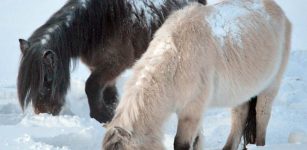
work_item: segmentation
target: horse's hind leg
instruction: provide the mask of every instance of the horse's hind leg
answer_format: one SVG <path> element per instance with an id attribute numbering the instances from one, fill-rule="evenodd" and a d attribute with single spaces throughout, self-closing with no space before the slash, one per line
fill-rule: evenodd
<path id="1" fill-rule="evenodd" d="M 232 109 L 232 111 L 231 130 L 227 140 L 227 142 L 224 147 L 223 150 L 237 150 L 240 143 L 242 135 L 245 125 L 248 114 L 249 108 L 249 104 L 250 103 L 246 102 L 245 103 L 238 106 Z"/>
<path id="2" fill-rule="evenodd" d="M 277 92 L 277 90 L 267 90 L 263 92 L 258 96 L 258 98 L 256 108 L 256 145 L 259 146 L 264 146 L 265 144 L 266 129 L 271 115 L 271 110 L 273 102 L 273 100 Z"/>
<path id="3" fill-rule="evenodd" d="M 291 31 L 291 25 L 289 21 L 286 21 L 286 31 L 285 35 L 284 48 L 281 66 L 279 70 L 275 79 L 271 85 L 258 96 L 258 99 L 256 107 L 256 111 L 257 129 L 256 146 L 261 146 L 265 145 L 265 142 L 266 130 L 271 114 L 271 110 L 273 102 L 274 99 L 278 92 L 282 78 L 283 75 L 285 71 L 288 61 L 290 51 Z"/>
<path id="4" fill-rule="evenodd" d="M 266 131 L 271 114 L 272 104 L 273 106 L 273 101 L 277 94 L 280 86 L 280 84 L 285 67 L 285 65 L 284 64 L 278 74 L 278 75 L 273 83 L 265 90 L 258 95 L 258 98 L 256 108 L 256 145 L 259 146 L 264 146 L 265 144 Z"/>
<path id="5" fill-rule="evenodd" d="M 272 104 L 273 106 L 273 101 L 277 94 L 279 88 L 282 75 L 282 72 L 269 87 L 258 95 L 258 98 L 256 106 L 256 145 L 259 146 L 264 146 L 265 144 L 266 131 L 271 114 Z"/>
<path id="6" fill-rule="evenodd" d="M 204 103 L 201 98 L 199 100 L 193 101 L 188 104 L 185 108 L 178 113 L 179 122 L 178 123 L 177 131 L 174 143 L 174 149 L 177 150 L 188 150 L 193 146 L 194 148 L 192 149 L 197 150 L 201 150 L 201 141 L 200 124 L 204 107 Z M 195 142 L 195 143 L 192 142 L 196 141 Z"/>

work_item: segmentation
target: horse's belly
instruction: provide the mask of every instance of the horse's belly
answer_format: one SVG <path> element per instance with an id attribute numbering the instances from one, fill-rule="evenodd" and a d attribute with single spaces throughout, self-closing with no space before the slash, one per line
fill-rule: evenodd
<path id="1" fill-rule="evenodd" d="M 230 89 L 226 89 L 226 88 L 224 89 L 219 89 L 213 97 L 211 101 L 210 106 L 217 107 L 234 107 L 239 105 L 249 100 L 252 96 L 252 95 L 256 95 L 255 92 L 254 92 L 250 90 L 238 90 L 234 91 Z"/>
<path id="2" fill-rule="evenodd" d="M 233 107 L 241 104 L 248 101 L 253 97 L 257 95 L 268 87 L 273 81 L 277 74 L 281 64 L 282 59 L 282 55 L 280 52 L 271 50 L 272 51 L 264 51 L 264 56 L 247 55 L 249 53 L 246 53 L 247 58 L 245 59 L 234 59 L 224 65 L 219 65 L 216 69 L 215 79 L 214 86 L 214 90 L 211 102 L 211 106 L 228 106 Z M 261 58 L 263 60 L 269 60 L 264 62 L 258 60 Z"/>
<path id="3" fill-rule="evenodd" d="M 254 80 L 253 79 L 245 78 L 241 75 L 236 75 L 224 77 L 219 77 L 216 82 L 211 102 L 211 106 L 222 107 L 232 107 L 237 106 L 243 103 L 248 101 L 253 97 L 257 95 L 262 91 L 266 89 L 272 82 L 274 79 L 276 73 L 273 73 L 276 71 L 274 71 L 270 73 L 272 74 L 263 74 L 258 76 L 258 78 L 254 78 Z M 248 77 L 247 73 L 245 76 Z"/>
<path id="4" fill-rule="evenodd" d="M 225 89 L 225 91 L 219 90 L 221 91 L 216 92 L 216 94 L 212 99 L 210 105 L 210 106 L 215 107 L 234 107 L 239 105 L 245 102 L 246 102 L 252 97 L 258 94 L 255 92 L 251 90 L 238 90 L 234 92 L 231 92 L 231 89 Z"/>

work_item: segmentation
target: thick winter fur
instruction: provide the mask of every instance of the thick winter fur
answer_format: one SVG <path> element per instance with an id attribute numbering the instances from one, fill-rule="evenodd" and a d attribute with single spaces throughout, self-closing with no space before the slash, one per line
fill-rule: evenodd
<path id="1" fill-rule="evenodd" d="M 278 89 L 287 61 L 289 53 L 291 26 L 283 12 L 275 2 L 270 0 L 229 0 L 210 6 L 205 6 L 194 4 L 178 11 L 169 17 L 162 27 L 158 30 L 148 49 L 133 68 L 133 76 L 126 82 L 124 95 L 116 110 L 115 116 L 108 126 L 108 130 L 103 142 L 103 150 L 124 149 L 149 150 L 163 149 L 161 128 L 163 124 L 173 112 L 177 112 L 179 120 L 175 142 L 175 149 L 192 149 L 194 141 L 200 133 L 202 115 L 208 106 L 217 105 L 226 105 L 234 107 L 231 133 L 224 149 L 237 149 L 241 139 L 249 108 L 248 100 L 257 95 L 256 114 L 256 145 L 264 145 L 266 127 L 269 119 L 272 103 Z M 193 149 L 201 149 L 200 145 Z M 231 13 L 224 11 L 231 10 Z"/>
<path id="2" fill-rule="evenodd" d="M 171 12 L 185 6 L 190 2 L 195 0 L 157 0 L 153 1 L 149 0 L 70 0 L 43 25 L 36 30 L 28 40 L 20 40 L 20 47 L 23 53 L 20 65 L 18 77 L 18 92 L 20 105 L 24 109 L 31 101 L 36 113 L 50 113 L 54 115 L 59 114 L 62 106 L 65 102 L 65 96 L 69 87 L 70 77 L 71 60 L 79 58 L 90 68 L 91 74 L 86 83 L 86 93 L 88 97 L 90 108 L 90 116 L 101 122 L 108 122 L 113 116 L 114 110 L 117 103 L 117 91 L 115 87 L 115 81 L 117 76 L 124 70 L 132 65 L 145 51 L 153 34 Z M 206 4 L 206 0 L 199 0 L 200 3 Z"/>

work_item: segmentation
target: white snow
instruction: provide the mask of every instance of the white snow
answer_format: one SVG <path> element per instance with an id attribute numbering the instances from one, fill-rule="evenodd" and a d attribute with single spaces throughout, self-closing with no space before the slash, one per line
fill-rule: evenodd
<path id="1" fill-rule="evenodd" d="M 80 2 L 83 8 L 86 8 L 87 6 L 87 1 L 89 0 L 80 0 Z"/>
<path id="2" fill-rule="evenodd" d="M 62 0 L 2 0 L 0 6 L 0 53 L 0 67 L 1 71 L 0 76 L 0 150 L 100 150 L 105 130 L 99 123 L 89 117 L 89 110 L 86 96 L 84 90 L 84 84 L 90 72 L 82 64 L 78 65 L 76 70 L 72 74 L 71 88 L 67 96 L 67 103 L 61 115 L 55 117 L 47 114 L 33 115 L 31 108 L 27 109 L 25 114 L 22 113 L 18 103 L 16 91 L 16 80 L 20 56 L 20 52 L 18 42 L 18 38 L 22 38 L 27 39 L 33 31 L 43 23 L 58 9 L 66 2 Z M 272 111 L 272 115 L 267 132 L 267 146 L 260 148 L 253 145 L 249 145 L 250 149 L 281 150 L 295 149 L 302 150 L 307 149 L 307 73 L 306 69 L 307 63 L 307 21 L 307 16 L 301 13 L 307 9 L 306 1 L 298 0 L 277 0 L 288 15 L 293 24 L 293 40 L 292 51 L 289 64 L 279 93 L 277 97 Z M 221 149 L 225 142 L 230 129 L 230 108 L 210 108 L 205 116 L 203 123 L 204 144 L 206 149 Z M 176 130 L 176 117 L 172 116 L 165 127 L 165 137 L 164 142 L 167 149 L 172 149 L 173 141 Z M 129 70 L 119 78 L 118 87 L 121 95 L 124 82 L 132 73 Z M 53 32 L 56 28 L 50 28 L 49 32 Z M 210 4 L 218 0 L 209 0 Z"/>
<path id="3" fill-rule="evenodd" d="M 47 44 L 47 40 L 46 39 L 42 39 L 41 42 L 42 46 L 43 45 Z"/>
<path id="4" fill-rule="evenodd" d="M 242 45 L 241 32 L 243 27 L 245 26 L 240 26 L 240 22 L 250 15 L 251 15 L 251 11 L 256 12 L 263 16 L 267 19 L 269 19 L 267 14 L 262 10 L 266 10 L 265 9 L 261 1 L 259 0 L 253 0 L 253 5 L 250 6 L 252 7 L 244 7 L 244 2 L 243 4 L 241 0 L 231 0 L 235 2 L 231 3 L 232 4 L 226 3 L 216 5 L 212 5 L 213 10 L 210 15 L 206 19 L 208 22 L 211 28 L 214 35 L 219 41 L 222 46 L 225 44 L 225 39 L 231 38 L 237 45 L 241 47 Z"/>

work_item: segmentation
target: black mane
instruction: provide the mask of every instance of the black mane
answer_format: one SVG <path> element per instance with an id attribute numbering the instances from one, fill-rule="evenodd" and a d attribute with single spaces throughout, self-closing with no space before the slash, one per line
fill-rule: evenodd
<path id="1" fill-rule="evenodd" d="M 84 50 L 95 49 L 99 44 L 103 44 L 106 38 L 111 36 L 116 29 L 115 28 L 122 24 L 127 17 L 129 9 L 126 8 L 123 0 L 98 0 L 87 1 L 84 3 L 80 3 L 80 1 L 70 0 L 43 25 L 34 32 L 28 40 L 31 46 L 22 58 L 20 68 L 18 79 L 18 85 L 19 97 L 22 107 L 30 102 L 29 98 L 34 96 L 39 93 L 38 89 L 42 86 L 43 76 L 41 53 L 42 53 L 42 49 L 49 49 L 55 52 L 60 61 L 58 64 L 58 75 L 62 78 L 54 81 L 59 81 L 62 83 L 55 82 L 54 87 L 61 87 L 56 91 L 61 92 L 68 88 L 70 75 L 69 77 L 71 59 L 79 57 L 81 52 Z M 112 5 L 116 1 L 117 1 L 116 5 Z M 26 104 L 22 101 L 26 99 Z"/>
<path id="2" fill-rule="evenodd" d="M 57 55 L 64 59 L 69 59 L 72 57 L 78 57 L 81 51 L 95 48 L 108 37 L 112 35 L 115 28 L 122 24 L 129 15 L 129 9 L 125 8 L 124 0 L 94 0 L 88 1 L 84 0 L 84 3 L 80 3 L 80 1 L 70 0 L 43 25 L 35 31 L 29 39 L 29 43 L 36 42 L 41 42 L 42 39 L 46 39 L 46 36 L 50 35 L 50 40 L 47 40 L 45 47 L 55 51 Z M 37 45 L 43 45 L 42 43 Z M 117 5 L 112 5 L 115 3 Z"/>

